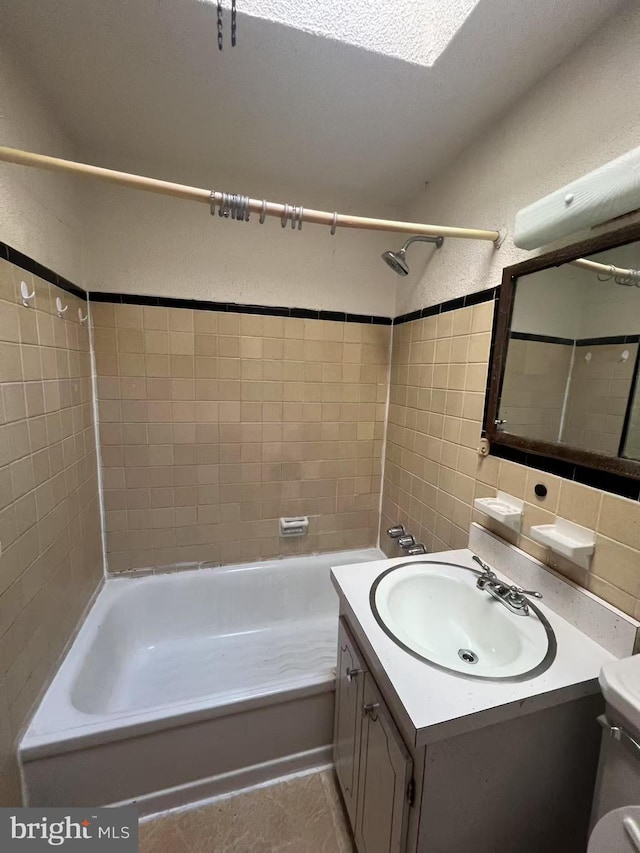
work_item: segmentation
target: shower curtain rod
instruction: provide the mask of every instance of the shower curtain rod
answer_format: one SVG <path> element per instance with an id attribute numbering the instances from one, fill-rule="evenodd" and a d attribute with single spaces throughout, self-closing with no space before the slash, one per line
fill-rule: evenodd
<path id="1" fill-rule="evenodd" d="M 223 193 L 209 190 L 118 171 L 6 147 L 0 147 L 0 161 L 56 172 L 62 172 L 93 177 L 121 186 L 211 205 L 213 199 L 219 205 L 223 200 Z M 302 221 L 331 227 L 333 232 L 336 227 L 380 231 L 408 233 L 418 235 L 479 240 L 492 242 L 498 249 L 506 234 L 502 231 L 431 225 L 342 214 L 298 207 Z M 285 220 L 291 216 L 292 206 L 250 198 L 248 202 L 248 209 L 252 212 Z"/>
<path id="2" fill-rule="evenodd" d="M 570 262 L 570 264 L 579 268 L 594 272 L 600 275 L 605 275 L 609 278 L 616 278 L 640 280 L 640 270 L 628 268 L 620 268 L 614 265 L 609 265 L 582 258 Z"/>

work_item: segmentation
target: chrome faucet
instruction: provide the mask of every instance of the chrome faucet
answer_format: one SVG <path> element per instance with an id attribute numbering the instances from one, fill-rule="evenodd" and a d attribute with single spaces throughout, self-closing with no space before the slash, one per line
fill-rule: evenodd
<path id="1" fill-rule="evenodd" d="M 478 557 L 474 555 L 472 559 L 480 565 L 482 572 L 477 580 L 476 585 L 479 590 L 484 590 L 499 601 L 513 613 L 524 616 L 529 615 L 529 603 L 524 596 L 530 596 L 537 599 L 542 599 L 542 594 L 536 591 L 523 589 L 515 585 L 509 585 L 499 579 L 493 570 Z"/>

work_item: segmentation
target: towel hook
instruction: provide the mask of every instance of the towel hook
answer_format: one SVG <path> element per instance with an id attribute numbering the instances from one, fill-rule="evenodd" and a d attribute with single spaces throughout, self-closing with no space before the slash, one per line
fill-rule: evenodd
<path id="1" fill-rule="evenodd" d="M 331 229 L 330 234 L 331 232 L 331 236 L 334 236 L 336 232 L 337 223 L 337 219 L 338 215 L 337 212 L 334 212 L 332 222 Z"/>
<path id="2" fill-rule="evenodd" d="M 81 308 L 78 308 L 77 313 L 79 322 L 82 325 L 86 323 L 88 319 L 88 312 L 87 314 L 83 316 Z"/>
<path id="3" fill-rule="evenodd" d="M 27 307 L 31 307 L 30 302 L 35 296 L 35 287 L 32 293 L 29 293 L 27 284 L 25 281 L 21 281 L 20 287 L 23 306 Z"/>
<path id="4" fill-rule="evenodd" d="M 68 309 L 67 305 L 63 306 L 63 304 L 60 297 L 56 297 L 56 306 L 58 317 L 63 318 Z"/>

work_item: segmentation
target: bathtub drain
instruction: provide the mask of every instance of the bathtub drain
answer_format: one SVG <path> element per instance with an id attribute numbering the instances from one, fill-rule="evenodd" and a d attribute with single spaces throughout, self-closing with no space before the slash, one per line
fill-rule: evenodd
<path id="1" fill-rule="evenodd" d="M 462 648 L 458 650 L 458 655 L 461 660 L 470 665 L 478 663 L 478 656 L 472 650 Z"/>

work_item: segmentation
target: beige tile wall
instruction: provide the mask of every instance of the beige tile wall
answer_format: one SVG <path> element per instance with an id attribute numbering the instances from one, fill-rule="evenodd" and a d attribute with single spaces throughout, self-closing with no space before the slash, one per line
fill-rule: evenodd
<path id="1" fill-rule="evenodd" d="M 477 459 L 476 451 L 481 429 L 491 335 L 493 303 L 483 304 L 395 326 L 392 353 L 390 400 L 382 512 L 382 530 L 399 520 L 430 551 L 466 546 L 474 494 Z M 385 546 L 389 541 L 383 533 L 381 541 Z"/>
<path id="2" fill-rule="evenodd" d="M 493 304 L 489 303 L 394 327 L 387 454 L 383 489 L 381 545 L 391 557 L 398 555 L 397 547 L 384 532 L 393 523 L 400 522 L 432 551 L 467 546 L 469 522 L 474 519 L 631 615 L 640 618 L 640 503 L 594 489 L 494 457 L 480 458 L 476 451 L 480 436 Z M 527 536 L 531 526 L 551 522 L 558 515 L 597 531 L 596 551 L 589 571 L 582 570 L 547 551 Z M 518 537 L 473 509 L 474 497 L 494 496 L 498 488 L 525 501 L 523 532 Z M 533 488 L 540 482 L 547 486 L 546 498 L 537 498 Z"/>
<path id="3" fill-rule="evenodd" d="M 567 421 L 563 436 L 565 443 L 575 446 L 615 456 L 618 453 L 637 355 L 638 344 L 619 344 L 615 345 L 581 346 L 576 348 L 567 408 Z M 630 353 L 626 361 L 620 361 L 623 351 Z M 586 355 L 591 354 L 591 359 L 587 362 Z"/>
<path id="4" fill-rule="evenodd" d="M 102 577 L 102 557 L 88 331 L 78 320 L 78 306 L 86 312 L 86 303 L 0 259 L 0 763 L 0 805 L 18 803 L 20 795 L 14 756 L 14 743 L 42 687 L 46 684 L 86 605 Z M 32 308 L 23 307 L 18 291 L 23 279 L 36 294 Z M 54 300 L 57 295 L 70 307 L 64 319 L 57 318 Z"/>
<path id="5" fill-rule="evenodd" d="M 388 380 L 390 326 L 285 318 L 173 308 L 97 303 L 92 305 L 98 382 L 99 416 L 109 569 L 114 572 L 205 563 L 227 563 L 288 554 L 374 545 L 377 535 L 382 443 Z M 279 516 L 309 515 L 310 534 L 302 539 L 279 539 Z"/>
<path id="6" fill-rule="evenodd" d="M 506 421 L 506 428 L 510 433 L 540 440 L 555 442 L 559 440 L 562 415 L 568 379 L 571 369 L 573 344 L 564 344 L 516 339 L 510 339 L 502 389 L 499 417 Z"/>

